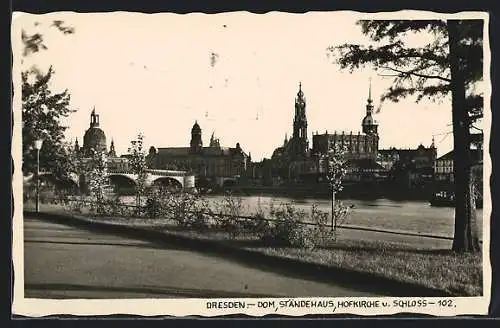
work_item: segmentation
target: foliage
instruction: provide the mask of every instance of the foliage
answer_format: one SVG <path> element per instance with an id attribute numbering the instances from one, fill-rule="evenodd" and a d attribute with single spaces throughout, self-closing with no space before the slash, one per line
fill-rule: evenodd
<path id="1" fill-rule="evenodd" d="M 477 128 L 473 124 L 483 117 L 483 96 L 480 90 L 476 90 L 477 82 L 482 81 L 483 63 L 483 20 L 471 20 L 383 21 L 358 21 L 363 33 L 375 44 L 368 47 L 354 44 L 346 44 L 328 49 L 334 53 L 338 64 L 343 69 L 348 68 L 352 71 L 366 65 L 372 66 L 384 76 L 392 79 L 392 85 L 380 99 L 396 102 L 400 99 L 416 95 L 417 102 L 424 98 L 435 100 L 441 99 L 451 93 L 454 146 L 454 179 L 456 197 L 454 242 L 452 248 L 457 251 L 476 251 L 480 250 L 477 232 L 474 228 L 476 215 L 471 176 L 472 160 L 470 154 L 471 140 L 470 129 Z M 419 36 L 423 45 L 410 45 L 407 41 L 409 36 Z"/>
<path id="2" fill-rule="evenodd" d="M 40 166 L 42 170 L 49 171 L 56 176 L 65 178 L 65 168 L 69 163 L 66 150 L 62 144 L 66 127 L 61 125 L 61 119 L 73 112 L 69 106 L 70 96 L 67 90 L 60 93 L 53 93 L 50 89 L 50 81 L 54 74 L 52 67 L 45 73 L 40 72 L 35 66 L 22 72 L 22 112 L 23 163 L 22 168 L 23 174 L 34 173 L 36 165 L 36 152 L 33 148 L 34 141 L 38 139 L 44 140 L 40 154 Z M 31 55 L 47 48 L 42 33 L 29 34 L 24 28 L 21 36 L 24 47 L 23 52 L 23 58 Z M 52 22 L 51 27 L 55 27 L 64 34 L 72 34 L 76 31 L 71 27 L 65 26 L 63 21 L 57 20 Z M 34 25 L 39 26 L 40 22 Z"/>
<path id="3" fill-rule="evenodd" d="M 23 57 L 25 57 L 38 52 L 42 50 L 47 50 L 48 48 L 45 43 L 44 37 L 42 33 L 37 32 L 32 34 L 28 34 L 24 28 L 21 35 L 24 48 L 23 51 Z M 75 29 L 70 26 L 65 26 L 63 21 L 59 20 L 54 20 L 50 27 L 54 27 L 64 34 L 64 35 L 73 34 L 75 33 Z M 34 26 L 38 26 L 41 24 L 37 22 Z"/>
<path id="4" fill-rule="evenodd" d="M 106 192 L 109 187 L 109 180 L 107 174 L 107 156 L 106 152 L 99 149 L 92 149 L 90 151 L 90 158 L 86 160 L 85 167 L 85 183 L 87 184 L 90 198 L 92 200 L 91 205 L 91 212 L 95 212 L 99 214 L 104 213 L 103 203 L 105 199 Z"/>
<path id="5" fill-rule="evenodd" d="M 335 193 L 342 191 L 343 187 L 342 182 L 347 172 L 347 163 L 346 159 L 347 147 L 339 144 L 335 144 L 335 145 L 323 158 L 326 162 L 327 168 L 326 173 L 326 177 L 331 191 Z"/>
<path id="6" fill-rule="evenodd" d="M 217 228 L 221 229 L 226 232 L 229 233 L 232 238 L 236 237 L 242 229 L 242 221 L 238 218 L 241 214 L 242 206 L 242 198 L 238 196 L 233 195 L 231 191 L 227 191 L 224 195 L 223 199 L 219 201 L 215 204 L 214 217 L 216 224 Z"/>
<path id="7" fill-rule="evenodd" d="M 42 171 L 49 171 L 58 177 L 65 174 L 64 167 L 70 165 L 68 162 L 67 149 L 63 143 L 66 127 L 61 125 L 61 119 L 67 116 L 74 111 L 69 108 L 70 95 L 67 90 L 60 93 L 53 93 L 49 88 L 50 81 L 54 73 L 51 67 L 46 74 L 31 72 L 22 72 L 22 118 L 23 124 L 22 128 L 23 148 L 23 173 L 27 174 L 36 170 L 36 152 L 34 149 L 34 141 L 41 138 L 43 142 L 40 152 L 40 167 Z M 35 74 L 35 82 L 30 82 L 29 77 Z"/>
<path id="8" fill-rule="evenodd" d="M 196 195 L 182 191 L 178 192 L 172 192 L 168 190 L 164 190 L 160 192 L 160 196 L 157 201 L 160 209 L 160 215 L 173 220 L 181 227 L 191 229 L 201 229 L 208 228 L 210 224 L 210 212 L 206 213 L 206 209 L 208 208 L 208 202 L 197 195 Z"/>
<path id="9" fill-rule="evenodd" d="M 284 204 L 272 212 L 273 219 L 269 222 L 268 229 L 261 234 L 261 239 L 267 243 L 277 246 L 288 246 L 306 248 L 312 248 L 315 246 L 310 227 L 301 223 L 305 216 L 305 212 L 297 209 L 292 204 Z"/>
<path id="10" fill-rule="evenodd" d="M 130 146 L 128 150 L 128 164 L 132 172 L 137 175 L 135 191 L 136 190 L 137 201 L 137 206 L 141 206 L 141 196 L 145 193 L 146 189 L 146 182 L 148 174 L 146 170 L 147 168 L 147 163 L 146 158 L 147 154 L 143 144 L 144 136 L 140 133 L 139 133 L 136 140 L 132 140 Z"/>
<path id="11" fill-rule="evenodd" d="M 311 221 L 314 225 L 311 232 L 312 236 L 315 246 L 324 245 L 329 240 L 331 236 L 331 232 L 328 226 L 329 213 L 320 210 L 317 201 L 311 205 Z"/>
<path id="12" fill-rule="evenodd" d="M 364 34 L 370 38 L 377 46 L 364 46 L 353 44 L 346 44 L 336 47 L 328 48 L 335 56 L 341 68 L 349 68 L 351 72 L 355 69 L 369 65 L 373 66 L 381 75 L 393 79 L 392 87 L 381 96 L 381 101 L 389 100 L 396 102 L 400 99 L 415 95 L 417 103 L 425 98 L 436 100 L 448 95 L 451 90 L 450 52 L 449 48 L 448 27 L 449 21 L 431 20 L 414 21 L 369 20 L 358 22 Z M 471 114 L 470 124 L 482 117 L 483 101 L 483 94 L 475 94 L 473 89 L 474 83 L 482 79 L 483 63 L 483 51 L 482 47 L 483 35 L 483 20 L 464 20 L 457 22 L 460 26 L 460 36 L 459 49 L 463 71 L 465 72 L 464 81 L 470 91 L 467 101 L 468 108 Z M 424 46 L 410 46 L 406 41 L 409 35 L 417 35 L 422 40 L 428 40 Z"/>

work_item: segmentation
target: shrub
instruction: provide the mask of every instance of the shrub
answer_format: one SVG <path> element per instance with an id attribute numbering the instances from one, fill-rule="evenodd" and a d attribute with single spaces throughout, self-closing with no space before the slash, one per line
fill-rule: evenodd
<path id="1" fill-rule="evenodd" d="M 328 241 L 332 234 L 328 225 L 329 218 L 330 214 L 328 212 L 322 211 L 318 208 L 318 203 L 314 202 L 311 207 L 311 221 L 314 225 L 311 229 L 311 233 L 313 241 L 316 247 L 323 245 Z"/>
<path id="2" fill-rule="evenodd" d="M 156 204 L 161 215 L 167 218 L 172 219 L 180 226 L 186 228 L 201 229 L 208 228 L 210 224 L 210 220 L 211 216 L 210 213 L 204 213 L 208 207 L 208 203 L 197 195 L 185 192 L 177 192 L 163 191 Z"/>
<path id="3" fill-rule="evenodd" d="M 162 196 L 162 194 L 161 190 L 155 188 L 151 188 L 153 189 L 148 190 L 147 197 L 144 208 L 143 207 L 143 212 L 147 217 L 151 218 L 155 218 L 159 216 L 162 212 L 162 205 L 160 200 Z"/>
<path id="4" fill-rule="evenodd" d="M 345 224 L 348 218 L 349 212 L 349 207 L 345 205 L 340 201 L 336 201 L 335 203 L 334 210 L 334 217 L 336 221 L 336 227 L 340 227 Z M 333 237 L 334 241 L 336 241 L 339 235 L 339 230 L 335 229 L 333 233 Z"/>
<path id="5" fill-rule="evenodd" d="M 215 216 L 217 227 L 230 234 L 231 237 L 234 238 L 238 235 L 248 230 L 248 225 L 244 219 L 240 218 L 243 210 L 242 197 L 233 195 L 231 192 L 227 192 L 224 196 L 224 198 L 216 204 L 217 212 L 219 212 Z"/>
<path id="6" fill-rule="evenodd" d="M 300 222 L 305 216 L 305 212 L 297 209 L 292 204 L 286 204 L 277 209 L 273 209 L 272 214 L 274 216 L 274 220 L 267 225 L 263 225 L 264 230 L 261 236 L 262 240 L 278 246 L 288 246 L 306 248 L 310 248 L 314 247 L 314 241 L 313 241 L 310 227 Z"/>

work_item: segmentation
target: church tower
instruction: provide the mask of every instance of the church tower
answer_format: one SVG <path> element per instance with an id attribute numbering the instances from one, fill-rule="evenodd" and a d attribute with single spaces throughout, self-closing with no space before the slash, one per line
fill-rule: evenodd
<path id="1" fill-rule="evenodd" d="M 203 145 L 202 142 L 202 132 L 200 127 L 196 120 L 195 123 L 192 128 L 191 133 L 190 149 L 190 153 L 201 153 Z"/>
<path id="2" fill-rule="evenodd" d="M 83 153 L 87 156 L 93 152 L 90 150 L 98 151 L 107 152 L 106 137 L 104 132 L 99 126 L 99 116 L 96 112 L 94 107 L 91 113 L 90 118 L 90 126 L 87 130 L 84 135 L 83 142 Z"/>
<path id="3" fill-rule="evenodd" d="M 362 127 L 363 133 L 367 134 L 368 135 L 378 135 L 378 124 L 373 117 L 373 107 L 374 109 L 373 102 L 371 92 L 371 80 L 370 78 L 369 93 L 369 94 L 366 107 L 366 115 L 363 120 L 362 123 Z"/>
<path id="4" fill-rule="evenodd" d="M 301 83 L 299 83 L 299 90 L 296 97 L 295 102 L 295 115 L 293 125 L 293 154 L 291 154 L 295 157 L 305 157 L 308 149 L 307 130 L 306 105 L 306 100 L 303 92 L 301 88 Z"/>
<path id="5" fill-rule="evenodd" d="M 108 154 L 111 157 L 117 157 L 114 144 L 114 140 L 112 139 L 111 141 L 110 150 Z"/>

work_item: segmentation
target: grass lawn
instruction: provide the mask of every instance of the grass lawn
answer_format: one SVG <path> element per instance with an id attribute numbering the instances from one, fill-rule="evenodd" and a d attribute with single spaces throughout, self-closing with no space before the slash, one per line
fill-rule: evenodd
<path id="1" fill-rule="evenodd" d="M 481 254 L 457 254 L 447 250 L 429 250 L 407 249 L 397 244 L 354 241 L 341 241 L 328 248 L 310 250 L 293 248 L 259 247 L 257 250 L 268 255 L 297 259 L 306 262 L 322 264 L 338 268 L 342 268 L 376 274 L 403 282 L 413 283 L 445 291 L 458 296 L 482 296 L 482 273 Z"/>
<path id="2" fill-rule="evenodd" d="M 92 218 L 84 213 L 87 220 L 93 220 L 128 226 L 139 227 L 192 238 L 222 242 L 235 247 L 243 248 L 273 256 L 296 259 L 304 262 L 315 263 L 340 268 L 375 274 L 404 282 L 413 283 L 445 291 L 457 296 L 482 296 L 482 253 L 470 254 L 459 254 L 447 249 L 431 249 L 403 243 L 383 241 L 365 241 L 339 238 L 336 242 L 332 242 L 328 247 L 312 249 L 303 249 L 288 247 L 274 247 L 266 246 L 254 235 L 239 235 L 234 238 L 227 233 L 218 231 L 186 231 L 175 225 L 173 221 L 162 219 L 136 218 Z M 44 206 L 44 211 L 62 212 L 61 206 L 56 205 Z"/>

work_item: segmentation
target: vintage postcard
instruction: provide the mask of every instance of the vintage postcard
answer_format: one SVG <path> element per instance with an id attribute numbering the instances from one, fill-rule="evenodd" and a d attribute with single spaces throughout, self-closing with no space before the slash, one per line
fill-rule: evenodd
<path id="1" fill-rule="evenodd" d="M 248 12 L 172 14 L 55 12 L 37 15 L 15 11 L 12 22 L 13 76 L 13 136 L 14 180 L 13 256 L 15 277 L 13 313 L 30 317 L 63 314 L 87 316 L 118 314 L 216 317 L 233 314 L 260 316 L 271 314 L 288 316 L 349 314 L 369 316 L 408 313 L 442 316 L 486 314 L 490 300 L 491 270 L 489 259 L 491 200 L 488 182 L 492 168 L 489 156 L 491 83 L 488 13 L 476 12 L 447 14 L 419 11 L 372 13 L 336 11 L 296 14 L 281 12 L 254 14 Z"/>

